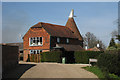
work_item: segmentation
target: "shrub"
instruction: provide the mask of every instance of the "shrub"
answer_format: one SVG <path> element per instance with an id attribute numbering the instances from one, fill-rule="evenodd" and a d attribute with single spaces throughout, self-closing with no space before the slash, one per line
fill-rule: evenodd
<path id="1" fill-rule="evenodd" d="M 102 55 L 101 53 L 98 59 L 98 63 L 97 61 L 98 68 L 99 66 L 103 71 L 113 73 L 119 75 L 120 75 L 120 68 L 119 70 L 120 64 L 119 55 L 118 54 L 114 54 L 106 53 L 107 54 L 102 53 Z"/>
<path id="2" fill-rule="evenodd" d="M 87 54 L 89 58 L 93 58 L 97 59 L 100 54 L 105 52 L 103 51 L 86 51 Z"/>
<path id="3" fill-rule="evenodd" d="M 61 54 L 63 53 L 56 51 L 52 51 L 50 52 L 45 52 L 41 53 L 41 61 L 44 62 L 61 62 Z"/>
<path id="4" fill-rule="evenodd" d="M 118 54 L 118 50 L 106 50 L 104 53 L 116 54 Z"/>
<path id="5" fill-rule="evenodd" d="M 109 77 L 113 79 L 111 80 L 120 80 L 120 77 L 116 76 L 118 75 L 113 74 L 109 74 Z"/>
<path id="6" fill-rule="evenodd" d="M 115 47 L 110 47 L 106 50 L 117 50 L 117 48 Z"/>
<path id="7" fill-rule="evenodd" d="M 102 51 L 76 51 L 75 53 L 74 51 L 75 62 L 78 63 L 89 63 L 89 58 L 96 58 L 96 60 L 98 56 L 102 53 L 104 52 Z"/>

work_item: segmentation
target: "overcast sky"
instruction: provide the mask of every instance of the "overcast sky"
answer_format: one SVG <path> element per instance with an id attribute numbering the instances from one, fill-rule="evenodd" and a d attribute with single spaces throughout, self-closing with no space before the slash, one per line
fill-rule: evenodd
<path id="1" fill-rule="evenodd" d="M 22 42 L 21 36 L 20 35 L 24 36 L 24 35 L 28 30 L 30 27 L 39 22 L 51 23 L 54 24 L 61 25 L 65 25 L 68 19 L 69 14 L 72 8 L 73 10 L 74 8 L 74 12 L 77 17 L 75 17 L 75 20 L 79 30 L 82 35 L 85 35 L 85 33 L 89 32 L 93 33 L 101 40 L 107 45 L 108 45 L 111 37 L 110 33 L 114 30 L 116 29 L 117 31 L 117 23 L 115 22 L 118 18 L 118 3 L 116 2 L 67 2 L 63 3 L 59 2 L 60 3 L 49 2 L 51 3 L 45 2 L 47 3 L 39 2 L 18 2 L 12 3 L 14 2 L 9 3 L 7 2 L 3 2 L 2 5 L 2 32 L 3 30 L 2 39 L 3 43 Z"/>

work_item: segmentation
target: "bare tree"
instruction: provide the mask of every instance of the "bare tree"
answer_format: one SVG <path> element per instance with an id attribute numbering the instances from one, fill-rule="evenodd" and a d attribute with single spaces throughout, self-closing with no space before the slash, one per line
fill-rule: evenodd
<path id="1" fill-rule="evenodd" d="M 117 30 L 113 30 L 111 33 L 112 38 L 113 38 L 117 37 L 115 36 L 118 35 L 118 31 Z"/>
<path id="2" fill-rule="evenodd" d="M 105 50 L 105 46 L 101 40 L 97 39 L 97 38 L 93 33 L 87 32 L 83 38 L 84 40 L 84 46 L 86 46 L 87 44 L 88 48 L 92 48 L 98 45 L 96 44 L 99 44 L 101 48 L 104 48 Z"/>
<path id="3" fill-rule="evenodd" d="M 115 30 L 111 32 L 111 34 L 112 38 L 116 39 L 120 41 L 120 35 L 119 35 L 117 30 Z"/>

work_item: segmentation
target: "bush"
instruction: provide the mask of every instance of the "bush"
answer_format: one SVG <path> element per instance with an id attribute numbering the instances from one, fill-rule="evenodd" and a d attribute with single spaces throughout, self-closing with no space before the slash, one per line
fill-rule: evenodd
<path id="1" fill-rule="evenodd" d="M 110 47 L 106 50 L 117 50 L 117 48 L 115 47 Z"/>
<path id="2" fill-rule="evenodd" d="M 49 52 L 45 52 L 41 53 L 41 62 L 61 62 L 61 54 L 63 53 L 56 51 L 53 51 Z"/>
<path id="3" fill-rule="evenodd" d="M 85 63 L 85 64 L 89 63 L 89 58 L 93 58 L 97 59 L 98 56 L 102 53 L 104 52 L 102 51 L 76 51 L 75 53 L 74 51 L 75 62 L 78 63 Z"/>
<path id="4" fill-rule="evenodd" d="M 104 53 L 104 51 L 86 51 L 87 54 L 89 58 L 93 58 L 97 59 L 101 53 Z"/>
<path id="5" fill-rule="evenodd" d="M 118 54 L 118 50 L 106 50 L 104 53 L 116 54 Z"/>
<path id="6" fill-rule="evenodd" d="M 99 56 L 97 64 L 99 68 L 100 68 L 105 72 L 115 73 L 114 74 L 120 75 L 120 64 L 119 55 L 117 54 L 103 53 L 101 54 L 99 55 L 101 56 Z"/>
<path id="7" fill-rule="evenodd" d="M 113 74 L 109 74 L 109 77 L 113 79 L 111 80 L 115 79 L 113 80 L 120 80 L 120 77 L 116 76 L 118 75 Z"/>

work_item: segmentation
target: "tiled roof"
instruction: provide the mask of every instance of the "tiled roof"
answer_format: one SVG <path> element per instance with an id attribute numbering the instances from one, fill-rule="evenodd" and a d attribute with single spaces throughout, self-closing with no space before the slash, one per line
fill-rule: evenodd
<path id="1" fill-rule="evenodd" d="M 103 49 L 102 48 L 95 47 L 87 49 L 87 51 L 103 51 Z"/>
<path id="2" fill-rule="evenodd" d="M 77 45 L 65 44 L 57 44 L 56 43 L 57 47 L 62 47 L 67 51 L 78 51 L 85 50 L 80 46 L 82 45 Z"/>
<path id="3" fill-rule="evenodd" d="M 67 27 L 73 31 L 76 36 L 77 36 L 79 40 L 83 40 L 83 39 L 80 33 L 74 20 L 74 18 L 69 18 L 66 24 L 66 28 Z"/>
<path id="4" fill-rule="evenodd" d="M 35 25 L 30 28 L 39 28 L 43 27 L 51 36 L 61 37 L 74 38 L 78 38 L 76 36 L 68 27 L 64 26 L 58 25 L 47 23 L 40 22 Z"/>

